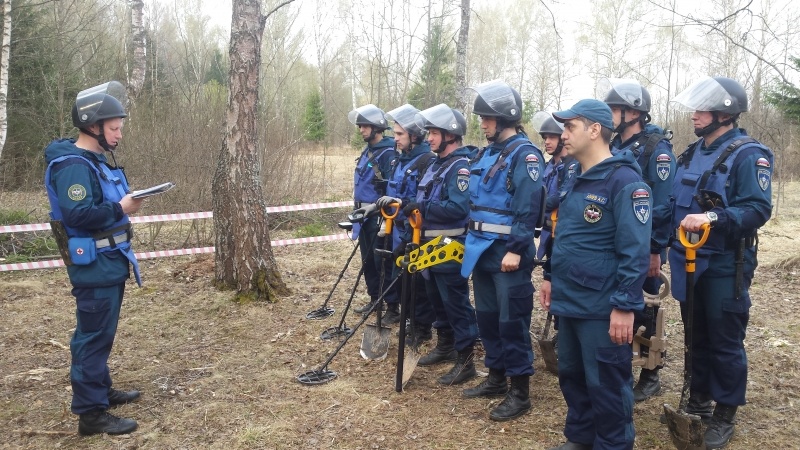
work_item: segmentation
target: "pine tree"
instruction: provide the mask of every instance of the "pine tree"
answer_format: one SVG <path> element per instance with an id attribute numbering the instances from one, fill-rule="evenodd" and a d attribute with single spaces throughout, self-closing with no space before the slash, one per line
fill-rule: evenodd
<path id="1" fill-rule="evenodd" d="M 321 142 L 326 136 L 327 132 L 323 105 L 319 91 L 315 89 L 311 93 L 307 99 L 303 119 L 303 123 L 305 130 L 304 136 L 306 140 L 313 142 Z"/>

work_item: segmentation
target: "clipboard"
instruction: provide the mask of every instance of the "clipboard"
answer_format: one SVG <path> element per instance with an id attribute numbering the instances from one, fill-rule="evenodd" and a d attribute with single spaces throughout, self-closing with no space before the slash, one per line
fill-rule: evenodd
<path id="1" fill-rule="evenodd" d="M 130 193 L 132 198 L 140 199 L 148 197 L 155 195 L 161 194 L 170 190 L 175 187 L 175 184 L 171 182 L 167 182 L 152 187 L 140 190 L 133 191 Z"/>

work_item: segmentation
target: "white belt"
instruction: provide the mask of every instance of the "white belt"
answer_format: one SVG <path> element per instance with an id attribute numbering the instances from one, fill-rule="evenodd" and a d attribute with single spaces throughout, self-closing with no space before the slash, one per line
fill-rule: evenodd
<path id="1" fill-rule="evenodd" d="M 492 224 L 487 223 L 470 221 L 469 226 L 469 230 L 488 232 L 502 234 L 511 234 L 511 226 L 506 225 Z"/>
<path id="2" fill-rule="evenodd" d="M 462 228 L 452 229 L 441 229 L 427 230 L 423 230 L 422 237 L 427 238 L 442 236 L 449 237 L 454 237 L 464 235 L 467 229 L 463 227 Z"/>
<path id="3" fill-rule="evenodd" d="M 116 246 L 116 245 L 130 241 L 131 237 L 129 231 L 126 230 L 125 232 L 106 238 L 101 239 L 95 241 L 97 249 L 108 247 L 112 245 Z"/>

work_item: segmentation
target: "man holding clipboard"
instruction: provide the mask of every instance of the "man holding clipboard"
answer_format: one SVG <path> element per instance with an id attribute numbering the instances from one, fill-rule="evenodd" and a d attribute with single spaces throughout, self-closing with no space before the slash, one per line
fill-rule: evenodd
<path id="1" fill-rule="evenodd" d="M 45 157 L 48 164 L 45 174 L 45 183 L 51 207 L 51 225 L 65 263 L 76 301 L 77 322 L 70 346 L 72 360 L 70 374 L 73 395 L 71 411 L 80 416 L 78 430 L 81 435 L 101 434 L 127 434 L 137 429 L 137 421 L 120 417 L 107 413 L 109 407 L 137 400 L 141 394 L 137 391 L 121 391 L 113 388 L 107 363 L 116 332 L 125 285 L 132 265 L 137 284 L 141 285 L 138 265 L 130 244 L 131 234 L 129 215 L 139 210 L 145 196 L 165 191 L 164 186 L 157 186 L 138 196 L 130 195 L 124 171 L 116 163 L 113 152 L 122 137 L 123 120 L 127 115 L 124 109 L 125 89 L 119 82 L 113 81 L 79 92 L 72 110 L 73 125 L 79 129 L 78 139 L 56 139 L 45 148 Z M 114 165 L 108 162 L 105 152 L 110 152 Z"/>

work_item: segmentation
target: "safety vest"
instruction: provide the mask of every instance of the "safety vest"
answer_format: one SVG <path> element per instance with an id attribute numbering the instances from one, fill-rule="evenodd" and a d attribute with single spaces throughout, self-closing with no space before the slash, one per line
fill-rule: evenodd
<path id="1" fill-rule="evenodd" d="M 448 175 L 458 162 L 468 163 L 468 157 L 465 155 L 460 156 L 454 155 L 450 155 L 440 164 L 433 163 L 428 166 L 419 183 L 417 191 L 416 202 L 422 205 L 427 205 L 430 203 L 438 203 L 444 200 L 445 187 L 445 181 Z M 423 226 L 424 230 L 454 230 L 452 234 L 456 233 L 455 229 L 461 231 L 456 235 L 463 235 L 466 231 L 466 225 L 468 217 L 455 221 L 447 222 L 437 221 L 427 217 L 423 217 Z M 465 166 L 461 170 L 468 171 Z"/>
<path id="2" fill-rule="evenodd" d="M 698 140 L 686 150 L 679 160 L 678 166 L 673 187 L 673 195 L 675 199 L 672 228 L 678 228 L 681 220 L 689 214 L 699 214 L 704 212 L 700 205 L 695 199 L 695 195 L 704 190 L 713 192 L 721 197 L 725 205 L 730 205 L 727 197 L 726 188 L 730 174 L 737 159 L 756 153 L 761 153 L 768 158 L 770 167 L 774 164 L 771 151 L 755 140 L 745 135 L 740 135 L 727 142 L 722 143 L 713 153 L 705 154 L 700 150 L 702 140 Z M 724 252 L 726 248 L 726 235 L 712 232 L 707 242 L 698 251 L 698 255 L 707 255 Z M 672 244 L 681 251 L 685 251 L 681 243 L 677 241 Z"/>
<path id="3" fill-rule="evenodd" d="M 112 168 L 106 164 L 93 161 L 79 155 L 66 155 L 53 159 L 49 164 L 45 173 L 45 184 L 51 208 L 50 214 L 51 220 L 64 220 L 58 204 L 58 197 L 51 183 L 51 171 L 55 165 L 69 158 L 78 158 L 84 160 L 95 173 L 103 194 L 103 200 L 117 203 L 128 193 L 129 189 L 125 175 L 121 168 Z M 93 237 L 96 242 L 110 237 L 128 233 L 128 238 L 121 242 L 96 248 L 97 253 L 101 253 L 119 250 L 123 253 L 132 265 L 137 283 L 141 286 L 141 280 L 138 263 L 134 254 L 129 240 L 130 234 L 130 220 L 126 213 L 123 217 L 104 230 L 92 232 L 82 229 L 71 227 L 64 223 L 68 237 Z"/>
<path id="4" fill-rule="evenodd" d="M 367 146 L 361 155 L 356 166 L 354 176 L 354 199 L 356 203 L 373 203 L 385 193 L 378 191 L 373 181 L 376 180 L 383 180 L 380 169 L 380 162 L 383 156 L 388 152 L 394 151 L 394 141 L 392 140 L 392 146 L 371 148 Z"/>

